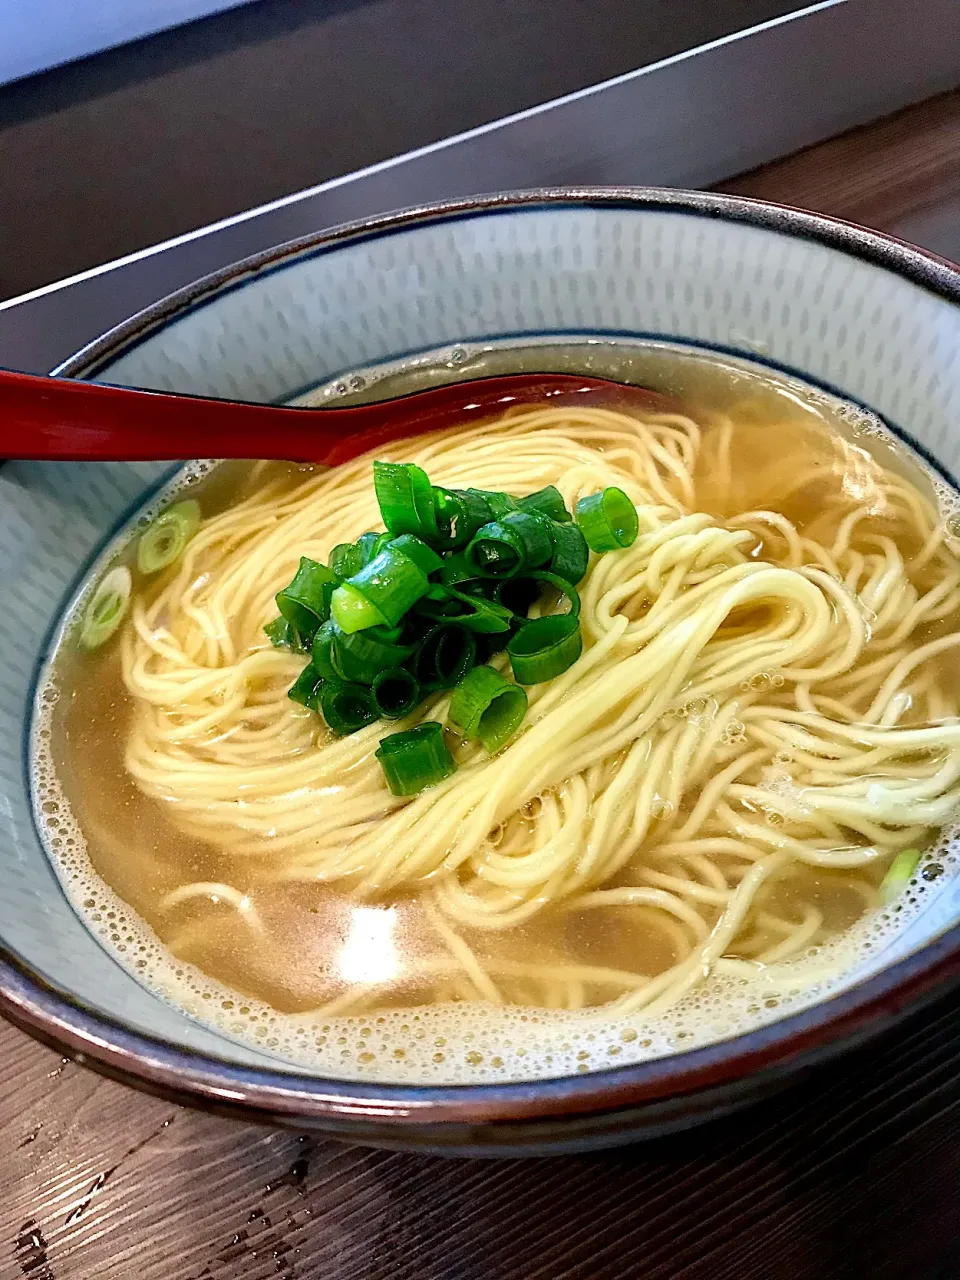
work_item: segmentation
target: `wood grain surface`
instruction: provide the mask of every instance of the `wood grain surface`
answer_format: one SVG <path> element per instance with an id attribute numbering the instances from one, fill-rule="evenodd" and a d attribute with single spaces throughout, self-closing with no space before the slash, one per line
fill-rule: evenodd
<path id="1" fill-rule="evenodd" d="M 0 1026 L 0 1280 L 613 1280 L 618 1278 L 713 1280 L 953 1280 L 960 1275 L 960 1014 L 952 1003 L 933 1008 L 886 1037 L 791 1085 L 781 1096 L 732 1118 L 624 1150 L 544 1160 L 466 1161 L 372 1151 L 216 1119 L 138 1095 L 42 1049 L 13 1029 Z M 728 189 L 823 209 L 896 231 L 925 209 L 932 240 L 948 240 L 960 224 L 960 95 L 949 96 L 725 185 Z"/>
<path id="2" fill-rule="evenodd" d="M 819 211 L 895 234 L 960 261 L 960 90 L 939 96 L 882 120 L 802 151 L 787 158 L 718 185 L 718 190 Z"/>

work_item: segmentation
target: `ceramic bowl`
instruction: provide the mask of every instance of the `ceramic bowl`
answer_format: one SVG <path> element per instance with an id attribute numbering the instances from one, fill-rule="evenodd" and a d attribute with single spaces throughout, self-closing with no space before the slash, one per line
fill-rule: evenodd
<path id="1" fill-rule="evenodd" d="M 960 274 L 951 264 L 879 234 L 799 211 L 722 196 L 628 189 L 545 191 L 478 199 L 387 216 L 286 245 L 214 275 L 150 308 L 86 348 L 56 372 L 118 383 L 260 401 L 285 401 L 321 382 L 349 392 L 362 385 L 369 367 L 424 352 L 453 378 L 489 346 L 532 346 L 542 368 L 551 368 L 555 343 L 582 351 L 583 367 L 601 368 L 605 342 L 654 338 L 761 360 L 840 392 L 877 412 L 949 476 L 960 474 Z M 416 1087 L 311 1076 L 193 1021 L 142 986 L 81 924 L 44 852 L 33 821 L 26 767 L 27 735 L 36 675 L 62 604 L 103 542 L 164 474 L 157 466 L 10 463 L 0 469 L 0 875 L 0 1008 L 10 1019 L 61 1051 L 134 1085 L 186 1102 L 388 1146 L 494 1153 L 563 1150 L 620 1142 L 720 1113 L 770 1091 L 794 1072 L 875 1031 L 955 981 L 960 973 L 960 894 L 955 876 L 932 893 L 910 926 L 831 997 L 736 1038 L 614 1069 L 545 1081 Z"/>

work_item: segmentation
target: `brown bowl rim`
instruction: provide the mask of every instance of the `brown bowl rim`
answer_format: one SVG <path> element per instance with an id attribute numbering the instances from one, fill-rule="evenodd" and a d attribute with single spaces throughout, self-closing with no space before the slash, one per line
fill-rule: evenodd
<path id="1" fill-rule="evenodd" d="M 273 1070 L 227 1062 L 136 1031 L 79 1002 L 46 981 L 11 950 L 0 944 L 0 1013 L 42 1041 L 117 1078 L 182 1101 L 280 1120 L 329 1121 L 346 1129 L 366 1123 L 399 1133 L 417 1126 L 485 1126 L 619 1111 L 718 1090 L 744 1091 L 832 1055 L 872 1035 L 960 982 L 960 928 L 958 924 L 913 954 L 830 999 L 740 1036 L 669 1056 L 580 1075 L 520 1082 L 429 1086 L 341 1080 L 301 1074 L 280 1064 Z M 641 187 L 586 187 L 519 191 L 432 204 L 354 222 L 288 242 L 219 270 L 153 304 L 84 347 L 53 371 L 59 376 L 90 377 L 173 319 L 268 270 L 284 267 L 301 257 L 428 223 L 534 206 L 663 209 L 734 221 L 817 242 L 885 268 L 960 306 L 960 269 L 944 259 L 885 234 L 821 214 L 736 196 Z"/>

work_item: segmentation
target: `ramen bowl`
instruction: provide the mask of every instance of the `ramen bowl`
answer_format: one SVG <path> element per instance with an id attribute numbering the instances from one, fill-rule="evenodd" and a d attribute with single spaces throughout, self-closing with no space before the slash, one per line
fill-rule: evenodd
<path id="1" fill-rule="evenodd" d="M 800 211 L 728 197 L 667 191 L 622 189 L 538 191 L 435 206 L 355 224 L 277 248 L 209 277 L 153 306 L 79 352 L 55 373 L 119 384 L 261 402 L 287 402 L 315 389 L 321 401 L 388 394 L 391 369 L 404 368 L 408 386 L 519 368 L 629 376 L 632 344 L 656 344 L 759 364 L 837 395 L 878 415 L 952 484 L 960 472 L 960 271 L 940 259 L 880 234 Z M 478 1154 L 541 1153 L 615 1144 L 689 1125 L 765 1096 L 799 1071 L 878 1031 L 955 983 L 960 973 L 960 878 L 953 874 L 910 888 L 904 921 L 869 956 L 814 1001 L 783 1001 L 743 1033 L 666 1046 L 636 1062 L 627 1052 L 580 1073 L 528 1079 L 478 1074 L 468 1080 L 391 1083 L 389 1076 L 307 1071 L 189 1016 L 138 981 L 119 935 L 110 949 L 81 920 L 39 837 L 30 781 L 30 737 L 37 681 L 66 601 L 108 540 L 170 475 L 163 465 L 9 463 L 0 470 L 0 537 L 4 663 L 0 684 L 0 851 L 5 889 L 0 901 L 0 1009 L 11 1021 L 62 1052 L 116 1079 L 187 1104 L 383 1146 Z"/>

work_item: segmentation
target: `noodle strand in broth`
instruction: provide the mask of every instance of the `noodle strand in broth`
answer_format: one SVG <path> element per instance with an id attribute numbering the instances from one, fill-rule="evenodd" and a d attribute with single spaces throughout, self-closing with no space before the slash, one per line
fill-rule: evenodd
<path id="1" fill-rule="evenodd" d="M 216 851 L 229 875 L 186 877 L 160 903 L 160 912 L 227 905 L 252 940 L 272 927 L 260 897 L 320 891 L 372 909 L 410 912 L 425 941 L 408 963 L 350 982 L 348 965 L 330 966 L 314 1005 L 333 1015 L 394 1003 L 466 1000 L 572 1008 L 615 1000 L 619 1009 L 659 1012 L 712 972 L 735 974 L 783 964 L 837 930 L 835 901 L 848 902 L 847 923 L 875 905 L 881 875 L 898 851 L 926 845 L 960 801 L 960 716 L 950 668 L 960 641 L 960 567 L 942 537 L 936 509 L 919 488 L 820 424 L 807 425 L 787 467 L 768 447 L 750 455 L 733 419 L 654 412 L 640 419 L 611 409 L 518 409 L 495 423 L 391 445 L 376 456 L 422 465 L 435 485 L 529 492 L 555 484 L 571 509 L 580 497 L 611 485 L 623 489 L 638 508 L 640 532 L 629 549 L 595 558 L 581 587 L 584 654 L 563 676 L 529 689 L 529 710 L 520 733 L 492 759 L 474 742 L 456 745 L 457 773 L 407 802 L 390 796 L 374 756 L 383 722 L 340 739 L 286 695 L 304 660 L 269 646 L 262 630 L 303 555 L 325 562 L 334 546 L 380 525 L 368 455 L 325 474 L 306 470 L 293 484 L 257 464 L 238 500 L 208 519 L 155 590 L 137 597 L 121 638 L 122 677 L 132 704 L 124 763 L 142 794 L 161 803 L 173 827 Z M 207 916 L 200 910 L 168 940 L 175 954 L 201 957 Z M 444 718 L 450 694 L 435 694 L 397 727 Z M 602 954 L 595 938 L 609 932 L 622 941 Z M 491 664 L 510 675 L 503 653 Z"/>

